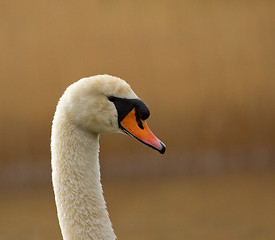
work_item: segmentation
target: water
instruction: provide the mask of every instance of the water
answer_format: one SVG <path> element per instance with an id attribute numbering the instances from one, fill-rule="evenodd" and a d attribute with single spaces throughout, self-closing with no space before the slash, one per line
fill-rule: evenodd
<path id="1" fill-rule="evenodd" d="M 141 180 L 107 181 L 103 183 L 108 209 L 117 235 L 120 240 L 168 240 L 187 239 L 191 240 L 204 239 L 218 240 L 222 239 L 227 240 L 237 239 L 262 240 L 275 239 L 275 190 L 275 174 L 239 174 L 237 175 L 203 176 L 187 176 L 180 178 L 153 179 Z M 1 191 L 0 208 L 1 215 L 0 222 L 0 240 L 35 240 L 62 239 L 57 220 L 53 193 L 50 187 L 14 190 L 6 189 Z"/>

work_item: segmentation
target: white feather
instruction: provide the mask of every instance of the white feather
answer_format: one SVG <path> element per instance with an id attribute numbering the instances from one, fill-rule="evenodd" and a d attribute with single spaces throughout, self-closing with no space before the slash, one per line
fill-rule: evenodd
<path id="1" fill-rule="evenodd" d="M 113 103 L 108 100 L 107 96 L 112 96 L 124 98 L 137 98 L 136 95 L 125 81 L 115 77 L 107 75 L 100 75 L 82 79 L 68 87 L 59 101 L 53 121 L 52 130 L 51 146 L 52 160 L 52 177 L 58 216 L 62 234 L 64 240 L 112 240 L 116 239 L 109 216 L 107 211 L 100 180 L 100 169 L 98 156 L 99 148 L 99 134 L 121 132 L 118 126 L 117 119 L 117 112 Z"/>

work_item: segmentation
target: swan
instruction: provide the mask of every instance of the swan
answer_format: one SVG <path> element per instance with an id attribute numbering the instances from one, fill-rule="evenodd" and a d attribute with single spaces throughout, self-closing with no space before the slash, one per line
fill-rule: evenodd
<path id="1" fill-rule="evenodd" d="M 151 131 L 145 121 L 149 117 L 150 113 L 148 108 L 143 101 L 139 99 L 128 84 L 123 79 L 108 75 L 99 75 L 81 79 L 68 87 L 58 102 L 52 123 L 51 148 L 52 181 L 59 223 L 62 235 L 64 240 L 114 240 L 116 237 L 108 214 L 101 184 L 99 160 L 98 156 L 99 150 L 99 134 L 104 133 L 125 133 L 135 138 L 150 147 L 164 154 L 166 147 Z"/>

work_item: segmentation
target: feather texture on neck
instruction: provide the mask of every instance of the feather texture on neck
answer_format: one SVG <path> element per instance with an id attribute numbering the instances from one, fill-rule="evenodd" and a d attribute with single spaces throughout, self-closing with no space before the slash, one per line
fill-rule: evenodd
<path id="1" fill-rule="evenodd" d="M 61 229 L 64 240 L 97 239 L 112 240 L 116 239 L 106 207 L 100 180 L 100 174 L 98 154 L 99 150 L 99 134 L 86 132 L 81 129 L 66 117 L 64 111 L 58 108 L 53 121 L 52 136 L 52 176 L 58 215 Z"/>

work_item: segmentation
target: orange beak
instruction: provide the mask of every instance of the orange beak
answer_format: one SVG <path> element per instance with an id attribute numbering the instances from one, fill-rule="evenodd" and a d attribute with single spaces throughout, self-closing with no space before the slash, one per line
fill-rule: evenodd
<path id="1" fill-rule="evenodd" d="M 121 126 L 125 133 L 137 139 L 146 145 L 158 151 L 162 154 L 165 152 L 166 148 L 164 144 L 152 133 L 145 121 L 141 119 L 137 119 L 136 115 L 136 111 L 134 107 L 133 110 L 126 115 L 124 119 L 120 122 Z"/>

